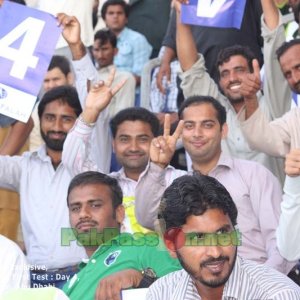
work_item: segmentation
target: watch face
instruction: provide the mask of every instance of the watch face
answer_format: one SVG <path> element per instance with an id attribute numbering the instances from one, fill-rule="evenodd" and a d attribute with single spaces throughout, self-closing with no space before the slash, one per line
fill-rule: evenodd
<path id="1" fill-rule="evenodd" d="M 156 274 L 152 268 L 147 268 L 143 270 L 142 274 L 145 276 L 147 276 L 151 278 L 155 279 L 157 278 Z"/>

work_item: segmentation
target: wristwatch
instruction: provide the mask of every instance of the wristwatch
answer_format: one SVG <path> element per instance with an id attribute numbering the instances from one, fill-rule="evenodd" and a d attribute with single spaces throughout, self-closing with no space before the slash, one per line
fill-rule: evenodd
<path id="1" fill-rule="evenodd" d="M 152 268 L 147 268 L 143 270 L 142 271 L 142 276 L 143 274 L 142 280 L 141 280 L 139 285 L 138 288 L 146 288 L 150 286 L 157 278 L 157 276 L 155 272 Z"/>

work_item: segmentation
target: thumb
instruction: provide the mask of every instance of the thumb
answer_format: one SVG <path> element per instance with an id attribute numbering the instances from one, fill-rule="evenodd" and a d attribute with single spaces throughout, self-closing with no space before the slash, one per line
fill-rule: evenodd
<path id="1" fill-rule="evenodd" d="M 255 77 L 255 78 L 260 79 L 260 68 L 259 63 L 257 59 L 253 59 L 252 61 L 252 65 Z"/>

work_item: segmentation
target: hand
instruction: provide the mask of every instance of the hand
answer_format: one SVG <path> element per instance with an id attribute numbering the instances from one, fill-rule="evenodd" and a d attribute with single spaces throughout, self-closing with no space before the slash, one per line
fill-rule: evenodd
<path id="1" fill-rule="evenodd" d="M 164 63 L 162 63 L 157 74 L 156 80 L 157 86 L 159 90 L 162 94 L 166 94 L 166 91 L 164 83 L 169 84 L 171 75 L 171 69 L 169 61 Z M 166 81 L 164 81 L 164 77 L 166 77 Z"/>
<path id="2" fill-rule="evenodd" d="M 126 79 L 118 83 L 112 89 L 112 83 L 114 79 L 115 73 L 115 69 L 113 69 L 109 75 L 108 80 L 107 78 L 106 84 L 104 81 L 100 81 L 97 83 L 92 85 L 85 102 L 85 107 L 82 114 L 83 119 L 88 123 L 95 123 L 101 111 L 103 111 L 108 105 L 115 94 L 122 88 L 126 81 Z"/>
<path id="3" fill-rule="evenodd" d="M 64 13 L 58 13 L 57 15 L 58 25 L 63 27 L 63 29 L 62 34 L 64 38 L 69 45 L 80 44 L 81 42 L 80 33 L 81 31 L 80 24 L 76 17 L 67 15 Z"/>
<path id="4" fill-rule="evenodd" d="M 121 300 L 121 290 L 133 287 L 138 287 L 143 276 L 141 272 L 133 269 L 126 269 L 113 274 L 106 277 L 101 280 L 98 285 L 95 296 L 95 300 Z"/>
<path id="5" fill-rule="evenodd" d="M 253 99 L 256 99 L 256 95 L 259 90 L 260 90 L 261 86 L 260 73 L 260 69 L 258 61 L 255 58 L 252 62 L 252 64 L 254 72 L 248 74 L 243 78 L 240 89 L 241 93 L 243 96 L 245 101 Z"/>
<path id="6" fill-rule="evenodd" d="M 289 176 L 293 177 L 298 176 L 300 175 L 300 149 L 292 149 L 289 154 L 286 155 L 285 166 L 285 173 Z"/>
<path id="7" fill-rule="evenodd" d="M 163 168 L 167 166 L 172 158 L 176 149 L 176 143 L 181 134 L 183 127 L 183 122 L 184 121 L 180 120 L 174 133 L 170 135 L 171 122 L 170 121 L 170 115 L 166 113 L 165 117 L 164 128 L 163 136 L 160 136 L 153 139 L 150 146 L 150 159 L 153 163 L 157 164 Z"/>

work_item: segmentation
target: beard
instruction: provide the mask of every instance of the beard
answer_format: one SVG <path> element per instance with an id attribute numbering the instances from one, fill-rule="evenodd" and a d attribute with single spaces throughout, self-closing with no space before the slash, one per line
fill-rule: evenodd
<path id="1" fill-rule="evenodd" d="M 178 251 L 176 251 L 177 257 L 181 265 L 186 272 L 194 279 L 196 283 L 200 283 L 205 286 L 212 288 L 216 288 L 224 285 L 228 280 L 232 272 L 233 268 L 234 267 L 237 255 L 237 251 L 236 251 L 231 265 L 227 274 L 220 278 L 211 279 L 207 279 L 200 275 L 196 275 L 196 271 L 192 270 L 191 266 L 188 266 L 185 262 L 183 258 Z M 225 256 L 221 256 L 217 258 L 212 258 L 207 260 L 200 263 L 200 269 L 203 269 L 207 263 L 209 263 L 217 261 L 230 261 L 229 257 Z M 217 273 L 216 276 L 218 275 Z"/>
<path id="2" fill-rule="evenodd" d="M 40 134 L 41 132 L 41 136 L 45 143 L 48 148 L 54 151 L 62 151 L 63 149 L 63 147 L 67 134 L 68 133 L 60 131 L 58 132 L 53 131 L 49 131 L 45 134 L 41 129 Z M 50 138 L 50 135 L 54 133 L 58 133 L 63 135 L 63 138 L 59 139 L 54 139 Z"/>

